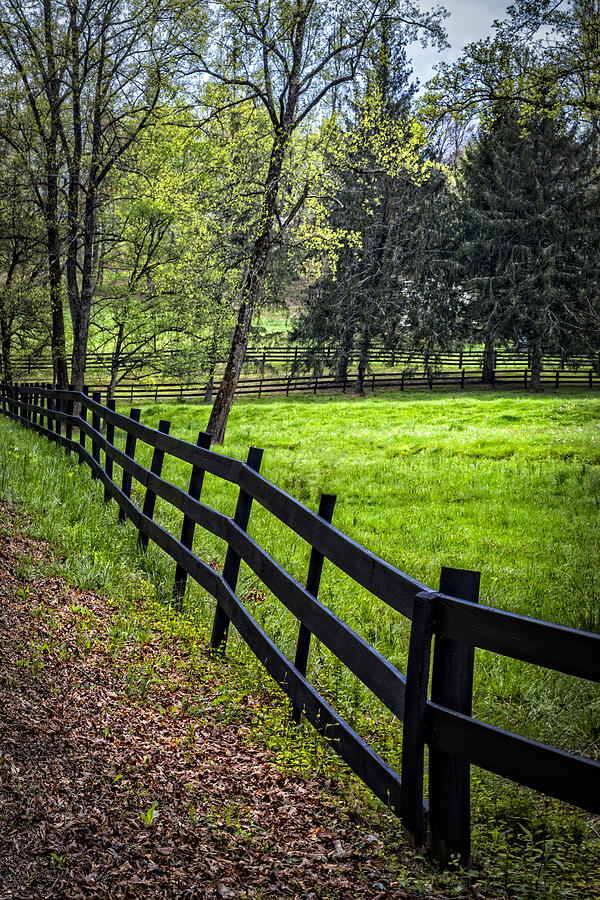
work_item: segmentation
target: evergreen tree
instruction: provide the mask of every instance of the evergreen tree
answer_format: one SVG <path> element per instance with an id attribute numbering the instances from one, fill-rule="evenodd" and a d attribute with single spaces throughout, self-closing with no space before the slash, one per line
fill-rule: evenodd
<path id="1" fill-rule="evenodd" d="M 598 351 L 598 335 L 589 310 L 597 309 L 600 248 L 597 227 L 600 199 L 596 151 L 591 135 L 582 136 L 554 119 L 532 115 L 525 128 L 516 111 L 504 108 L 486 132 L 482 130 L 477 140 L 468 148 L 458 172 L 458 191 L 462 216 L 461 249 L 462 281 L 470 296 L 469 311 L 474 325 L 479 327 L 488 349 L 497 343 L 516 344 L 530 352 L 533 389 L 539 390 L 543 353 L 571 354 Z"/>
<path id="2" fill-rule="evenodd" d="M 410 106 L 416 87 L 410 83 L 411 70 L 407 66 L 405 50 L 400 46 L 390 50 L 388 33 L 384 27 L 364 97 L 352 103 L 346 124 L 351 149 L 338 174 L 338 189 L 330 204 L 329 219 L 332 228 L 343 230 L 359 240 L 347 240 L 339 253 L 334 271 L 326 271 L 310 292 L 306 310 L 295 329 L 295 336 L 315 347 L 313 357 L 318 361 L 318 348 L 327 343 L 336 346 L 336 375 L 341 380 L 346 377 L 349 361 L 354 355 L 358 360 L 357 392 L 362 392 L 371 348 L 375 340 L 395 343 L 405 326 L 406 287 L 403 276 L 407 265 L 407 246 L 405 237 L 416 208 L 416 196 L 420 191 L 406 171 L 392 171 L 382 163 L 380 149 L 382 120 L 394 124 L 394 139 L 407 142 L 411 139 Z"/>

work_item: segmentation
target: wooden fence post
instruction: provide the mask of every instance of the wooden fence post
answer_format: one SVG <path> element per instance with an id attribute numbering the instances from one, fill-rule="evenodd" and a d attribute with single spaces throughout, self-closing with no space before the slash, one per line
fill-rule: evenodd
<path id="1" fill-rule="evenodd" d="M 72 441 L 72 424 L 71 420 L 67 420 L 65 424 L 65 436 L 67 441 L 70 442 Z M 73 416 L 73 400 L 71 396 L 69 396 L 66 402 L 66 412 L 68 416 Z M 70 393 L 73 390 L 71 383 L 67 388 Z M 67 445 L 67 451 L 70 455 L 71 450 L 71 446 Z"/>
<path id="2" fill-rule="evenodd" d="M 527 388 L 528 382 L 528 371 L 527 367 L 524 371 L 524 388 Z"/>
<path id="3" fill-rule="evenodd" d="M 212 631 L 211 642 L 213 649 L 223 651 L 226 644 L 229 624 L 229 618 L 217 601 Z M 240 564 L 240 557 L 232 548 L 228 546 L 223 571 L 223 578 L 232 590 L 236 590 Z M 240 488 L 235 512 L 233 520 L 239 527 L 245 531 L 248 525 L 252 504 L 252 497 Z M 258 472 L 261 464 L 263 453 L 262 449 L 251 447 L 248 452 L 247 465 Z"/>
<path id="4" fill-rule="evenodd" d="M 435 594 L 423 592 L 416 596 L 411 627 L 405 693 L 405 707 L 402 744 L 401 795 L 401 820 L 412 847 L 421 847 L 425 844 L 427 826 L 423 798 L 425 734 L 425 721 L 435 609 Z"/>
<path id="5" fill-rule="evenodd" d="M 178 613 L 182 611 L 187 581 L 187 573 L 183 567 L 177 564 L 175 574 L 173 590 L 174 605 Z M 188 489 L 188 495 L 195 500 L 199 500 L 201 493 L 205 471 L 200 466 L 193 466 Z M 180 541 L 183 546 L 191 550 L 193 546 L 193 541 L 196 523 L 188 516 L 184 514 Z M 212 437 L 209 433 L 200 431 L 198 435 L 197 446 L 209 451 Z"/>
<path id="6" fill-rule="evenodd" d="M 156 498 L 156 493 L 148 487 L 146 489 L 142 511 L 144 515 L 151 519 L 153 518 L 154 514 Z M 160 477 L 164 460 L 165 451 L 155 446 L 153 453 L 150 470 L 151 473 Z M 147 549 L 149 538 L 140 531 L 138 537 L 139 545 L 144 554 Z M 158 431 L 165 434 L 169 434 L 171 422 L 166 420 L 159 420 Z"/>
<path id="7" fill-rule="evenodd" d="M 96 440 L 92 437 L 92 457 L 100 466 L 100 447 Z M 96 431 L 100 431 L 100 415 L 94 411 L 92 413 L 92 428 Z M 101 404 L 102 397 L 101 392 L 93 392 L 92 398 L 96 403 Z M 92 468 L 92 477 L 95 479 L 99 478 L 97 474 Z"/>
<path id="8" fill-rule="evenodd" d="M 463 865 L 467 865 L 470 855 L 470 763 L 430 747 L 429 756 L 429 786 L 431 849 L 433 857 L 444 865 L 448 864 L 453 856 L 458 856 Z M 470 716 L 472 709 L 472 697 L 474 654 L 473 646 L 436 636 L 433 656 L 431 698 L 436 704 Z M 442 567 L 439 592 L 475 603 L 479 600 L 480 572 Z"/>
<path id="9" fill-rule="evenodd" d="M 54 400 L 47 394 L 46 403 L 47 414 L 46 421 L 46 427 L 53 434 L 48 436 L 50 440 L 54 441 L 55 439 L 53 435 L 54 431 Z M 53 383 L 46 383 L 46 390 L 49 391 L 53 390 Z"/>
<path id="10" fill-rule="evenodd" d="M 55 425 L 55 432 L 57 435 L 57 442 L 62 443 L 62 422 L 60 418 L 56 414 Z M 55 412 L 58 413 L 62 412 L 62 401 L 60 397 L 57 397 L 55 403 Z M 63 390 L 62 384 L 57 383 L 56 390 Z"/>
<path id="11" fill-rule="evenodd" d="M 122 491 L 127 498 L 131 498 L 132 476 L 123 468 L 122 477 Z M 135 436 L 127 432 L 125 454 L 133 460 L 135 456 L 136 440 Z M 135 422 L 140 422 L 141 410 L 136 408 L 131 408 L 130 413 L 130 419 Z M 127 517 L 125 512 L 119 508 L 119 521 L 124 522 Z"/>
<path id="12" fill-rule="evenodd" d="M 80 424 L 79 435 L 79 443 L 82 450 L 85 451 L 86 447 L 86 435 L 84 430 Z M 87 422 L 87 408 L 83 403 L 79 403 L 80 408 L 79 417 L 82 422 Z M 83 386 L 82 394 L 89 395 L 89 389 L 87 386 Z M 81 452 L 79 458 L 79 464 L 82 464 L 84 460 Z"/>
<path id="13" fill-rule="evenodd" d="M 306 586 L 307 591 L 317 598 L 320 584 L 324 560 L 323 554 L 313 547 L 311 551 Z M 311 637 L 311 632 L 301 623 L 299 629 L 294 666 L 304 677 L 307 671 L 308 659 Z M 322 494 L 320 500 L 318 514 L 324 521 L 331 523 L 336 501 L 336 495 Z M 302 710 L 292 703 L 292 716 L 295 723 L 300 724 Z"/>
<path id="14" fill-rule="evenodd" d="M 105 461 L 104 468 L 107 476 L 112 480 L 113 478 L 113 459 L 105 452 Z M 114 444 L 114 424 L 107 420 L 106 433 L 106 440 L 108 444 Z M 114 412 L 115 410 L 116 403 L 114 399 L 108 399 L 106 405 L 109 410 Z M 105 484 L 104 495 L 104 501 L 108 502 L 111 497 L 110 491 Z"/>

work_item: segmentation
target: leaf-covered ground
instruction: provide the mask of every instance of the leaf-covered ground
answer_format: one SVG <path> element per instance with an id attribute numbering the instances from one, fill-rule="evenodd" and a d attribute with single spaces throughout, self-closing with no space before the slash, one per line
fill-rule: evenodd
<path id="1" fill-rule="evenodd" d="M 396 851 L 390 853 L 377 818 L 343 798 L 326 779 L 286 777 L 267 750 L 251 738 L 249 724 L 259 698 L 249 695 L 241 701 L 236 724 L 221 721 L 215 699 L 223 689 L 213 660 L 206 652 L 190 663 L 188 647 L 165 630 L 148 628 L 143 641 L 131 639 L 118 627 L 119 605 L 41 573 L 50 548 L 19 533 L 13 511 L 0 505 L 0 898 L 9 898 L 234 898 L 284 897 L 315 898 L 414 898 L 399 884 Z M 469 896 L 478 896 L 477 886 L 470 886 Z"/>

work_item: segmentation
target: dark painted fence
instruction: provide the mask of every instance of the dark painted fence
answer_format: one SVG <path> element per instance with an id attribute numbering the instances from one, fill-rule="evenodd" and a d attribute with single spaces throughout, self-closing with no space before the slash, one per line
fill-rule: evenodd
<path id="1" fill-rule="evenodd" d="M 481 372 L 462 370 L 458 373 L 440 372 L 436 374 L 399 372 L 395 373 L 375 373 L 364 378 L 363 389 L 367 392 L 383 389 L 408 390 L 464 389 L 482 385 Z M 260 397 L 272 394 L 288 396 L 292 393 L 349 392 L 353 390 L 355 379 L 351 377 L 339 380 L 332 376 L 306 376 L 240 378 L 235 394 Z M 126 383 L 122 382 L 117 386 L 114 396 L 120 402 L 156 402 L 168 400 L 188 401 L 198 403 L 205 399 L 206 383 L 158 382 L 153 384 L 140 379 Z M 600 375 L 591 370 L 575 371 L 542 371 L 541 386 L 555 388 L 600 388 Z M 531 380 L 531 370 L 500 371 L 492 373 L 491 387 L 508 388 L 528 388 Z M 104 390 L 104 386 L 99 384 L 89 389 Z"/>
<path id="2" fill-rule="evenodd" d="M 174 603 L 180 607 L 189 575 L 216 600 L 212 647 L 224 649 L 230 622 L 292 701 L 294 718 L 304 715 L 373 792 L 397 813 L 417 847 L 428 840 L 435 858 L 446 864 L 454 853 L 467 861 L 470 851 L 470 767 L 471 763 L 593 813 L 600 813 L 600 763 L 486 724 L 471 717 L 474 647 L 596 682 L 600 682 L 600 636 L 478 605 L 479 573 L 443 568 L 439 591 L 431 590 L 350 539 L 331 524 L 335 498 L 324 494 L 317 514 L 259 475 L 262 451 L 251 447 L 246 463 L 210 451 L 208 435 L 201 432 L 196 446 L 169 435 L 169 422 L 161 422 L 158 431 L 142 425 L 136 408 L 129 417 L 114 412 L 114 401 L 103 407 L 101 397 L 35 386 L 0 386 L 0 407 L 4 413 L 77 454 L 104 486 L 106 499 L 115 498 L 121 519 L 129 518 L 137 528 L 142 549 L 152 540 L 175 561 Z M 305 674 L 313 634 L 404 723 L 401 774 L 387 764 L 312 686 Z M 323 560 L 327 559 L 376 597 L 411 620 L 407 674 L 403 674 L 317 599 Z M 253 618 L 236 593 L 240 561 L 244 561 L 258 578 L 300 620 L 295 662 L 287 658 Z M 247 532 L 252 506 L 255 501 L 312 548 L 306 588 L 285 571 Z M 203 476 L 207 472 L 240 487 L 233 518 L 200 502 Z M 201 526 L 228 543 L 222 575 L 192 553 L 194 527 Z M 191 465 L 189 491 L 185 491 L 160 477 L 166 453 Z M 153 520 L 156 497 L 162 498 L 182 513 L 182 531 L 178 538 Z M 138 440 L 154 448 L 150 470 L 134 460 Z M 146 489 L 142 509 L 131 500 L 133 479 Z M 423 797 L 425 746 L 429 746 L 429 803 Z M 125 451 L 115 446 L 115 431 L 124 432 Z M 113 463 L 123 469 L 120 487 L 113 476 Z"/>
<path id="3" fill-rule="evenodd" d="M 470 349 L 433 353 L 412 349 L 372 347 L 369 354 L 370 365 L 391 370 L 396 368 L 398 377 L 404 372 L 407 376 L 413 372 L 415 377 L 420 373 L 426 378 L 431 374 L 445 373 L 459 376 L 464 369 L 468 377 L 480 375 L 483 364 L 483 351 Z M 277 345 L 248 347 L 245 359 L 245 371 L 274 372 L 285 373 L 293 378 L 301 373 L 331 370 L 335 364 L 337 349 L 332 346 L 313 348 L 301 345 L 283 344 Z M 145 371 L 165 372 L 181 362 L 181 352 L 174 350 L 150 350 L 145 353 L 124 353 L 121 358 L 120 367 L 121 378 Z M 554 378 L 572 373 L 587 376 L 589 369 L 599 373 L 599 360 L 584 356 L 565 358 L 558 355 L 544 355 L 542 368 Z M 17 379 L 52 379 L 52 360 L 48 349 L 34 354 L 16 356 L 13 362 L 13 370 Z M 500 349 L 494 352 L 493 367 L 498 373 L 513 372 L 522 378 L 524 370 L 531 370 L 531 357 L 528 353 L 514 349 Z M 89 350 L 87 358 L 87 377 L 108 380 L 113 354 Z M 206 353 L 202 347 L 195 364 L 193 354 L 188 360 L 191 370 L 205 365 Z M 357 353 L 352 353 L 349 359 L 349 366 L 357 365 Z M 218 361 L 218 371 L 226 360 L 222 359 Z"/>

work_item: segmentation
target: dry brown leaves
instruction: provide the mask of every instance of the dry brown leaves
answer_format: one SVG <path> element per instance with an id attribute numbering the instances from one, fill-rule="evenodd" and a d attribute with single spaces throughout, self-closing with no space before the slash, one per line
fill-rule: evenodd
<path id="1" fill-rule="evenodd" d="M 218 724 L 210 698 L 209 676 L 192 684 L 176 661 L 187 653 L 184 646 L 169 638 L 167 656 L 164 636 L 151 636 L 145 645 L 126 645 L 116 662 L 108 647 L 116 608 L 92 593 L 76 590 L 58 578 L 23 575 L 23 558 L 34 563 L 50 551 L 41 542 L 24 537 L 16 528 L 14 512 L 0 506 L 0 898 L 199 898 L 407 898 L 387 868 L 381 835 L 326 790 L 323 783 L 286 777 L 274 766 L 271 753 L 248 739 L 249 728 Z M 131 694 L 131 661 L 158 675 L 143 700 Z M 193 717 L 185 711 L 204 703 L 204 715 Z"/>

